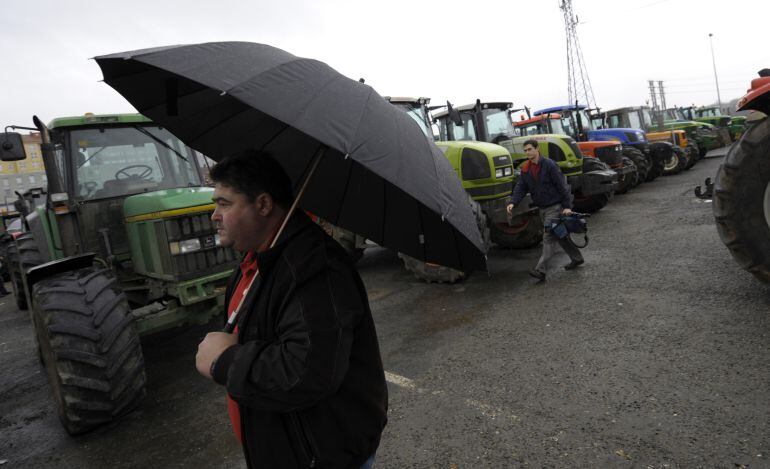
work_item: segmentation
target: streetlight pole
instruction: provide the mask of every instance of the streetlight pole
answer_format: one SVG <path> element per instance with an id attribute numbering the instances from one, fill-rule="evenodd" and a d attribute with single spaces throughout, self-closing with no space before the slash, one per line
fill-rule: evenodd
<path id="1" fill-rule="evenodd" d="M 718 104 L 721 113 L 722 106 L 720 93 L 719 88 L 717 73 L 715 62 L 714 52 L 713 47 L 713 39 L 712 41 L 713 34 L 709 32 L 709 37 L 711 49 L 712 61 L 715 79 L 717 93 L 718 99 Z"/>

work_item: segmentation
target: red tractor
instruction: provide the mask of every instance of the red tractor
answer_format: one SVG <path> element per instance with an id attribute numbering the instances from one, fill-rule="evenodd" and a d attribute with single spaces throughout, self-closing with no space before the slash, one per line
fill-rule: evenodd
<path id="1" fill-rule="evenodd" d="M 748 129 L 729 151 L 718 171 L 714 185 L 713 208 L 719 235 L 738 263 L 763 282 L 770 283 L 770 117 L 770 68 L 759 71 L 759 78 L 752 80 L 751 87 L 738 104 L 737 110 L 754 110 L 747 119 Z"/>

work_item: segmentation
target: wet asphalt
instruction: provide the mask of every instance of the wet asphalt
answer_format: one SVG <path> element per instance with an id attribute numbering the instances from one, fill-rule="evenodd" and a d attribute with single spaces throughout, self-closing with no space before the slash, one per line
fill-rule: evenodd
<path id="1" fill-rule="evenodd" d="M 489 274 L 476 274 L 458 285 L 429 285 L 418 281 L 401 268 L 395 254 L 380 248 L 369 249 L 359 267 L 369 292 L 390 390 L 389 422 L 377 454 L 376 468 L 618 467 L 623 468 L 770 468 L 770 289 L 739 268 L 717 236 L 710 203 L 693 197 L 693 188 L 715 174 L 721 158 L 709 158 L 682 174 L 657 179 L 622 195 L 590 219 L 590 245 L 583 251 L 587 264 L 569 273 L 556 264 L 542 284 L 526 275 L 539 256 L 539 248 L 520 251 L 493 250 L 489 257 Z M 194 363 L 196 344 L 215 323 L 143 341 L 148 377 L 148 396 L 141 409 L 111 425 L 77 438 L 69 437 L 58 423 L 45 374 L 38 363 L 27 313 L 16 309 L 11 295 L 0 299 L 0 468 L 245 468 L 240 449 L 229 429 L 222 390 L 196 374 Z"/>

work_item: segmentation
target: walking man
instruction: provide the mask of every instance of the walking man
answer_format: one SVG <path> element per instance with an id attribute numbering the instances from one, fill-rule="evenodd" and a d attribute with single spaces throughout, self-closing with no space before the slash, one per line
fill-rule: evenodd
<path id="1" fill-rule="evenodd" d="M 291 182 L 278 163 L 267 155 L 255 151 L 222 160 L 211 170 L 216 208 L 212 216 L 222 246 L 231 246 L 245 254 L 240 267 L 235 269 L 224 298 L 228 315 L 241 303 L 234 333 L 210 332 L 199 345 L 196 362 L 198 372 L 226 388 L 230 420 L 241 443 L 248 468 L 370 468 L 387 419 L 387 391 L 376 333 L 364 285 L 346 251 L 300 210 L 291 217 L 273 248 L 269 247 L 292 202 Z"/>
<path id="2" fill-rule="evenodd" d="M 548 220 L 559 218 L 560 215 L 568 215 L 572 213 L 572 197 L 564 176 L 554 161 L 541 157 L 537 140 L 531 139 L 524 142 L 523 147 L 528 160 L 522 164 L 521 175 L 512 193 L 511 202 L 507 208 L 509 216 L 517 204 L 529 193 L 534 203 L 540 210 L 540 215 L 544 225 Z M 568 238 L 559 239 L 550 232 L 544 233 L 542 254 L 535 268 L 528 273 L 541 281 L 545 280 L 549 260 L 557 253 L 559 245 L 567 254 L 572 261 L 563 268 L 571 270 L 584 263 L 582 255 L 577 247 L 572 244 Z"/>

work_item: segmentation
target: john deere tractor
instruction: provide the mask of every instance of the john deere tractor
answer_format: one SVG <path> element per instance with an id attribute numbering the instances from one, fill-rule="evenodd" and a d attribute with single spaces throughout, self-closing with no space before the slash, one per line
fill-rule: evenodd
<path id="1" fill-rule="evenodd" d="M 578 148 L 583 155 L 583 170 L 587 172 L 592 170 L 593 157 L 604 163 L 616 172 L 618 176 L 618 183 L 615 193 L 621 194 L 636 186 L 640 181 L 636 164 L 629 158 L 622 155 L 622 147 L 618 142 L 604 141 L 577 141 Z M 577 134 L 571 120 L 557 113 L 545 113 L 531 118 L 514 121 L 514 126 L 522 136 L 529 136 L 547 134 L 569 135 L 574 138 Z"/>
<path id="2" fill-rule="evenodd" d="M 201 173 L 194 153 L 172 134 L 142 116 L 134 115 L 92 115 L 54 119 L 47 127 L 35 116 L 34 123 L 42 138 L 42 151 L 48 185 L 45 203 L 25 215 L 27 230 L 15 239 L 18 261 L 12 268 L 21 280 L 15 289 L 19 305 L 29 308 L 37 342 L 61 422 L 70 434 L 81 433 L 116 418 L 135 407 L 145 394 L 146 382 L 140 337 L 188 324 L 201 324 L 222 312 L 225 283 L 238 260 L 233 250 L 222 247 L 210 217 L 214 207 L 211 198 L 214 189 L 201 187 Z M 3 161 L 25 159 L 21 135 L 14 133 L 1 134 L 0 157 Z"/>
<path id="3" fill-rule="evenodd" d="M 695 109 L 695 121 L 708 123 L 715 126 L 722 132 L 727 131 L 731 142 L 737 141 L 746 129 L 746 116 L 727 116 L 723 114 L 718 106 L 707 106 Z"/>
<path id="4" fill-rule="evenodd" d="M 514 165 L 518 167 L 525 159 L 524 155 L 516 152 L 513 143 L 515 132 L 511 121 L 512 103 L 506 102 L 491 102 L 483 103 L 479 100 L 474 104 L 453 108 L 450 104 L 447 109 L 435 115 L 441 136 L 450 140 L 477 140 L 503 145 L 514 158 Z M 564 135 L 553 136 L 557 148 L 573 146 L 575 151 L 547 152 L 543 155 L 554 159 L 568 179 L 574 196 L 576 210 L 594 212 L 605 206 L 613 196 L 617 183 L 617 174 L 604 163 L 593 158 L 584 170 L 582 155 L 572 138 Z"/>
<path id="5" fill-rule="evenodd" d="M 440 140 L 435 142 L 450 162 L 467 193 L 483 238 L 487 243 L 492 242 L 503 248 L 526 248 L 538 244 L 542 239 L 542 227 L 537 208 L 530 207 L 529 197 L 518 206 L 509 221 L 506 209 L 516 176 L 509 151 L 499 145 L 476 141 L 459 132 L 467 126 L 459 126 L 456 134 L 452 128 L 448 132 L 439 125 Z M 464 278 L 466 274 L 446 267 L 429 264 L 401 254 L 405 266 L 419 278 L 428 281 L 453 282 Z M 428 111 L 429 98 L 386 97 L 391 103 L 408 113 L 425 132 L 427 138 L 434 138 Z"/>
<path id="6" fill-rule="evenodd" d="M 685 131 L 680 129 L 674 130 L 670 129 L 662 130 L 654 121 L 651 110 L 647 107 L 626 107 L 607 111 L 603 113 L 604 120 L 609 127 L 631 127 L 642 129 L 649 140 L 657 145 L 667 146 L 670 150 L 668 157 L 664 159 L 663 174 L 669 175 L 678 173 L 685 169 L 691 168 L 700 157 L 698 148 L 692 139 L 688 139 Z"/>
<path id="7" fill-rule="evenodd" d="M 718 171 L 714 185 L 713 209 L 720 237 L 738 263 L 761 281 L 770 284 L 770 117 L 770 69 L 763 69 L 759 74 L 759 78 L 754 79 L 748 92 L 738 103 L 738 110 L 754 110 L 749 117 L 749 126 L 737 143 L 730 148 Z"/>

